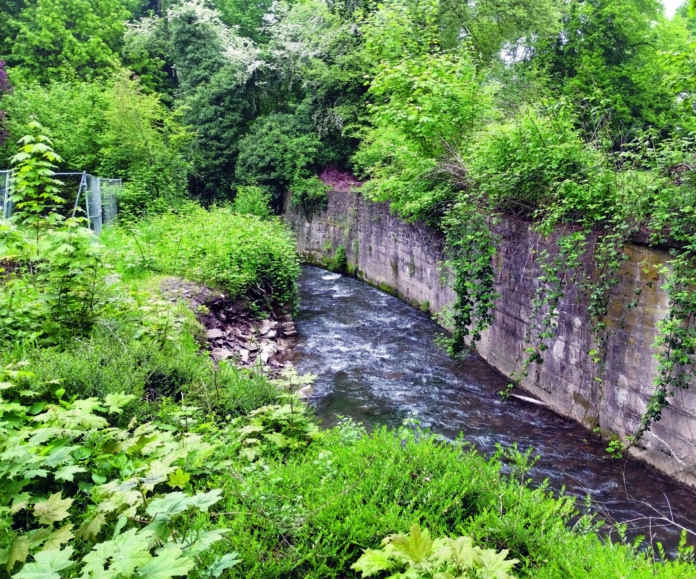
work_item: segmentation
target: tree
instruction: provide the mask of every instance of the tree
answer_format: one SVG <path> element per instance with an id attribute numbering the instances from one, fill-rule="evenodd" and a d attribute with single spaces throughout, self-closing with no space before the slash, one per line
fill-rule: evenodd
<path id="1" fill-rule="evenodd" d="M 21 77 L 45 83 L 51 80 L 64 79 L 78 79 L 89 80 L 108 74 L 118 66 L 118 53 L 122 43 L 125 29 L 124 21 L 129 15 L 119 0 L 37 0 L 22 11 L 18 20 L 18 32 L 12 47 L 11 64 L 18 67 Z"/>
<path id="2" fill-rule="evenodd" d="M 258 50 L 251 40 L 241 37 L 223 23 L 218 12 L 210 8 L 200 0 L 186 0 L 171 8 L 167 13 L 168 28 L 170 35 L 170 51 L 179 86 L 180 103 L 185 107 L 185 123 L 195 128 L 195 134 L 189 146 L 188 154 L 191 161 L 190 186 L 194 194 L 207 200 L 228 195 L 233 179 L 239 140 L 243 135 L 249 121 L 253 120 L 254 94 L 251 78 L 263 63 L 258 58 Z"/>
<path id="3" fill-rule="evenodd" d="M 192 135 L 179 122 L 181 116 L 179 112 L 172 112 L 162 105 L 157 94 L 144 94 L 137 81 L 131 79 L 127 71 L 121 71 L 105 92 L 104 127 L 98 137 L 101 145 L 99 152 L 101 158 L 100 167 L 103 174 L 118 176 L 131 181 L 131 190 L 137 189 L 146 204 L 154 200 L 167 201 L 180 194 L 185 190 L 187 165 L 180 152 Z"/>
<path id="4" fill-rule="evenodd" d="M 675 94 L 662 82 L 665 71 L 658 52 L 669 48 L 664 41 L 664 19 L 659 0 L 570 0 L 562 20 L 562 31 L 548 44 L 539 43 L 535 56 L 543 61 L 554 85 L 579 109 L 586 136 L 592 136 L 601 126 L 609 126 L 615 143 L 632 139 L 638 130 L 651 126 L 665 134 L 680 123 Z"/>
<path id="5" fill-rule="evenodd" d="M 0 102 L 1 104 L 3 95 L 9 93 L 11 88 L 7 75 L 4 62 L 0 61 Z M 5 126 L 5 118 L 6 114 L 4 110 L 0 109 L 0 148 L 8 136 L 8 132 Z"/>
<path id="6" fill-rule="evenodd" d="M 24 0 L 0 0 L 0 59 L 6 56 L 10 52 L 12 43 L 16 35 L 16 19 L 24 7 L 25 3 Z"/>
<path id="7" fill-rule="evenodd" d="M 229 39 L 233 34 L 220 19 L 219 12 L 210 8 L 200 0 L 185 0 L 170 8 L 167 13 L 167 21 L 169 36 L 169 52 L 179 85 L 180 94 L 187 96 L 196 91 L 201 84 L 209 82 L 213 75 L 220 70 L 225 63 L 224 53 L 229 43 Z"/>
<path id="8" fill-rule="evenodd" d="M 7 123 L 10 141 L 14 142 L 31 131 L 29 125 L 32 120 L 39 121 L 44 128 L 45 134 L 51 138 L 64 160 L 61 167 L 66 169 L 93 172 L 97 171 L 100 161 L 98 138 L 104 127 L 104 113 L 105 109 L 104 86 L 100 84 L 74 81 L 62 81 L 41 85 L 37 82 L 27 82 L 18 84 L 12 92 L 3 99 L 11 121 Z"/>
<path id="9" fill-rule="evenodd" d="M 458 0 L 439 0 L 438 5 L 439 42 L 444 48 L 451 48 L 463 43 L 469 44 L 477 57 L 487 63 L 499 57 L 501 50 L 505 49 L 509 54 L 519 46 L 532 46 L 541 39 L 552 37 L 558 32 L 560 15 L 557 3 L 553 0 L 482 0 L 474 2 L 462 2 Z"/>
<path id="10" fill-rule="evenodd" d="M 233 28 L 241 36 L 252 39 L 256 42 L 261 42 L 267 39 L 266 31 L 263 28 L 264 18 L 270 11 L 274 4 L 274 0 L 256 0 L 252 1 L 244 0 L 216 0 L 216 6 L 221 13 L 221 18 L 225 24 Z"/>

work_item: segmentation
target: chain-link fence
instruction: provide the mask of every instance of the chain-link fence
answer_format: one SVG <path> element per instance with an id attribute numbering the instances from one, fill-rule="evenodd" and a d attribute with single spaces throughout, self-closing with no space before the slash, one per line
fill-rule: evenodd
<path id="1" fill-rule="evenodd" d="M 89 226 L 98 236 L 104 226 L 113 223 L 117 215 L 117 198 L 121 190 L 122 184 L 122 179 L 108 179 L 93 176 L 85 172 L 55 173 L 55 178 L 60 181 L 60 196 L 65 200 L 63 213 L 67 216 L 79 216 L 84 217 L 88 220 Z M 2 170 L 0 174 L 0 198 L 3 203 L 2 217 L 9 220 L 12 214 L 12 186 L 11 171 Z"/>

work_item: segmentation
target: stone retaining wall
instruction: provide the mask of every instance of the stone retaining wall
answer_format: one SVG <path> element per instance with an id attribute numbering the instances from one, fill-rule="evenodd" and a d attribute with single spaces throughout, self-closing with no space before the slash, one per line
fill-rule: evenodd
<path id="1" fill-rule="evenodd" d="M 601 432 L 608 438 L 617 435 L 622 438 L 635 432 L 652 391 L 657 368 L 653 344 L 657 334 L 656 324 L 667 314 L 667 299 L 660 270 L 668 256 L 667 252 L 636 244 L 626 246 L 626 253 L 631 259 L 622 265 L 619 283 L 614 290 L 609 304 L 607 353 L 604 372 L 598 376 L 598 367 L 587 354 L 594 346 L 586 299 L 577 288 L 569 287 L 559 309 L 558 337 L 550 342 L 542 364 L 532 366 L 521 385 L 558 412 Z M 359 194 L 331 192 L 327 209 L 307 219 L 286 204 L 285 219 L 296 233 L 298 252 L 307 262 L 320 264 L 333 256 L 340 245 L 345 247 L 349 264 L 358 277 L 436 314 L 442 314 L 455 299 L 442 267 L 444 242 L 441 236 L 419 223 L 405 223 L 391 215 L 387 203 L 366 202 Z M 504 219 L 496 228 L 501 240 L 495 260 L 497 300 L 494 323 L 483 335 L 477 349 L 481 356 L 505 375 L 512 375 L 524 361 L 525 333 L 530 324 L 531 304 L 541 272 L 533 257 L 533 250 L 557 251 L 555 244 L 531 231 L 527 223 Z M 653 425 L 642 441 L 644 447 L 630 452 L 687 484 L 696 485 L 696 394 L 695 390 L 679 391 L 661 420 Z M 637 307 L 627 308 L 627 304 L 638 300 Z"/>

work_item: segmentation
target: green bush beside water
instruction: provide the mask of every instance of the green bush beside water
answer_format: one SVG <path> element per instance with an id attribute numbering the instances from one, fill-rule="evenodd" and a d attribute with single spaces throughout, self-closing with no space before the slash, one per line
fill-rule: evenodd
<path id="1" fill-rule="evenodd" d="M 213 208 L 206 210 L 193 203 L 181 205 L 176 212 L 159 215 L 126 229 L 114 229 L 103 236 L 102 240 L 107 248 L 107 258 L 116 264 L 116 270 L 128 279 L 159 272 L 176 275 L 224 290 L 231 298 L 244 297 L 265 306 L 294 308 L 297 297 L 296 280 L 300 271 L 291 233 L 276 219 L 268 220 L 252 215 L 240 215 L 227 208 Z"/>

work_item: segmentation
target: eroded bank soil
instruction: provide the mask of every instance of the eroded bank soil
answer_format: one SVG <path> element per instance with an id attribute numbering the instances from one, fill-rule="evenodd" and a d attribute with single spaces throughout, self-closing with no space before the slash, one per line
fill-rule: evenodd
<path id="1" fill-rule="evenodd" d="M 260 320 L 254 312 L 240 299 L 232 299 L 203 285 L 178 278 L 165 278 L 160 286 L 164 297 L 172 301 L 186 303 L 206 330 L 205 334 L 206 338 L 205 348 L 216 363 L 226 360 L 242 368 L 257 368 L 271 376 L 276 376 L 285 367 L 290 366 L 297 333 L 291 316 L 284 312 L 271 311 L 268 318 Z"/>

